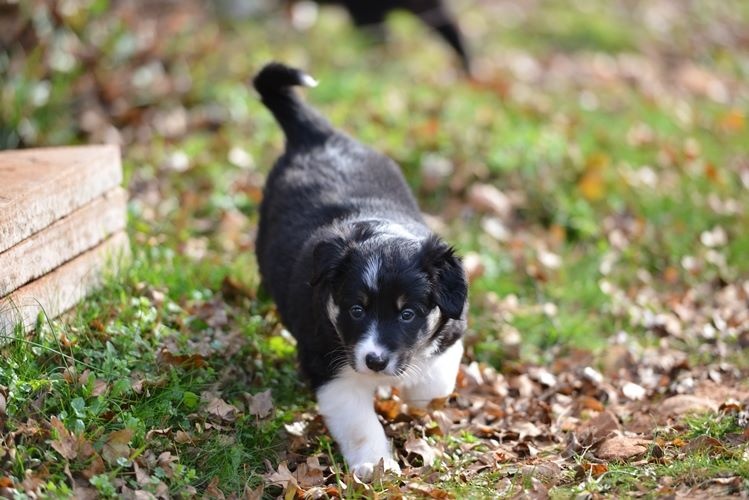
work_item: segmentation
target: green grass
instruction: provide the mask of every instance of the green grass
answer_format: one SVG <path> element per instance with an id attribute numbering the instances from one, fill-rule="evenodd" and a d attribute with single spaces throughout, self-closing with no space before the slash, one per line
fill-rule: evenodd
<path id="1" fill-rule="evenodd" d="M 749 14 L 743 2 L 697 7 L 675 17 L 670 36 L 642 22 L 643 4 L 629 12 L 629 2 L 544 2 L 495 19 L 489 6 L 459 5 L 479 59 L 500 60 L 520 52 L 542 66 L 556 56 L 581 65 L 593 55 L 614 58 L 635 52 L 666 71 L 668 60 L 695 63 L 742 88 L 725 103 L 668 86 L 656 94 L 624 79 L 580 81 L 552 70 L 529 84 L 498 63 L 487 86 L 472 85 L 454 76 L 448 53 L 413 20 L 400 14 L 391 21 L 392 39 L 387 47 L 369 47 L 336 10 L 323 9 L 320 22 L 307 33 L 294 32 L 276 18 L 244 21 L 230 28 L 211 20 L 189 33 L 170 36 L 157 51 L 166 75 L 190 82 L 180 90 L 161 92 L 155 84 L 127 88 L 138 68 L 150 67 L 135 48 L 131 25 L 108 14 L 109 2 L 100 0 L 53 27 L 54 36 L 76 36 L 81 46 L 100 50 L 88 67 L 75 59 L 68 71 L 50 69 L 52 15 L 41 9 L 35 19 L 44 43 L 25 52 L 16 46 L 0 59 L 0 148 L 103 141 L 98 129 L 81 129 L 81 108 L 101 109 L 122 132 L 126 181 L 131 193 L 128 228 L 133 248 L 133 263 L 63 319 L 41 323 L 37 333 L 0 348 L 0 389 L 7 399 L 6 431 L 16 433 L 14 457 L 0 455 L 0 474 L 19 482 L 29 475 L 39 478 L 50 497 L 71 493 L 64 462 L 50 444 L 57 437 L 48 427 L 53 415 L 101 454 L 108 436 L 121 429 L 133 430 L 132 453 L 171 453 L 178 458 L 174 466 L 155 465 L 146 472 L 150 481 L 139 485 L 129 462 L 109 463 L 90 483 L 105 497 L 122 486 L 187 495 L 204 491 L 215 477 L 222 491 L 240 493 L 259 484 L 267 460 L 275 466 L 288 443 L 281 428 L 315 405 L 295 371 L 294 348 L 283 335 L 269 298 L 255 295 L 259 281 L 249 236 L 257 224 L 259 187 L 283 145 L 279 130 L 247 84 L 253 73 L 270 58 L 307 66 L 322 85 L 305 94 L 333 123 L 396 159 L 426 211 L 444 216 L 445 235 L 462 253 L 477 252 L 487 269 L 472 285 L 470 355 L 501 369 L 507 362 L 550 362 L 562 352 L 580 347 L 602 352 L 611 336 L 623 329 L 648 346 L 657 343 L 657 336 L 616 306 L 602 287 L 602 280 L 627 293 L 649 287 L 662 297 L 717 278 L 737 282 L 749 276 L 749 209 L 744 182 L 749 147 L 746 55 L 709 34 L 722 23 L 746 28 Z M 749 471 L 738 451 L 723 455 L 693 455 L 643 467 L 615 464 L 600 478 L 566 478 L 551 493 L 561 498 L 585 492 L 618 495 L 664 487 L 664 478 L 691 486 L 729 473 L 749 482 Z M 482 214 L 465 209 L 467 188 L 474 182 L 490 183 L 519 198 L 506 240 L 496 240 L 482 229 Z M 272 417 L 260 421 L 245 412 L 224 427 L 205 414 L 201 394 L 212 391 L 228 403 L 246 409 L 246 396 L 271 388 L 275 407 Z M 506 473 L 498 470 L 470 482 L 447 480 L 440 486 L 460 497 L 489 497 Z M 196 125 L 171 135 L 153 125 L 182 107 L 191 116 L 213 116 L 213 125 Z M 728 233 L 724 267 L 711 262 L 699 235 L 719 225 Z M 421 165 L 427 155 L 438 155 L 453 164 L 454 174 L 434 187 L 425 185 Z M 714 417 L 688 421 L 684 439 L 735 432 L 731 422 Z M 107 101 L 84 85 L 93 72 L 113 91 L 125 84 L 120 100 Z M 200 354 L 200 367 L 178 366 L 158 354 L 166 347 L 174 356 Z M 517 296 L 516 310 L 498 315 L 491 299 Z M 541 247 L 561 257 L 558 269 L 546 269 L 537 258 Z M 501 339 L 514 329 L 523 336 L 519 357 Z M 712 198 L 737 204 L 737 213 L 717 213 L 708 202 Z M 618 220 L 628 242 L 618 251 L 609 226 Z M 696 276 L 682 267 L 684 257 L 695 257 L 704 267 Z M 236 166 L 229 153 L 239 147 L 249 156 L 249 166 Z M 654 184 L 632 181 L 645 166 L 658 177 Z M 70 471 L 83 471 L 92 465 L 90 458 L 70 460 Z M 187 171 L 171 169 L 175 153 L 188 159 Z M 309 447 L 340 460 L 324 440 Z M 698 340 L 686 339 L 683 346 L 698 360 Z M 192 435 L 191 442 L 175 442 L 177 430 Z M 144 113 L 139 118 L 120 113 L 117 106 Z M 617 258 L 605 276 L 601 268 L 615 252 Z M 652 139 L 631 140 L 645 126 Z"/>

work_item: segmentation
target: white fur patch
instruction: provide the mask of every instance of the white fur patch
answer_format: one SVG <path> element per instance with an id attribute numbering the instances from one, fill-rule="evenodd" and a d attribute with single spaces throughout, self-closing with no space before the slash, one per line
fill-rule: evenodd
<path id="1" fill-rule="evenodd" d="M 448 397 L 455 387 L 456 379 L 463 352 L 463 346 L 462 339 L 458 341 L 437 357 L 428 360 L 421 366 L 417 376 L 405 379 L 400 386 L 402 399 L 409 405 L 419 407 L 426 407 L 432 399 Z"/>
<path id="2" fill-rule="evenodd" d="M 374 391 L 381 382 L 381 378 L 355 372 L 350 368 L 346 368 L 340 375 L 317 390 L 317 397 L 320 413 L 323 417 L 331 434 L 338 444 L 350 469 L 366 480 L 370 478 L 374 467 L 380 459 L 384 460 L 385 468 L 400 473 L 399 465 L 393 459 L 390 444 L 374 410 L 373 399 Z"/>
<path id="3" fill-rule="evenodd" d="M 372 291 L 376 291 L 381 264 L 381 260 L 379 256 L 375 255 L 367 262 L 364 270 L 364 274 L 363 278 L 365 283 Z"/>
<path id="4" fill-rule="evenodd" d="M 429 313 L 426 318 L 427 330 L 427 335 L 431 336 L 435 333 L 440 321 L 441 317 L 441 313 L 438 307 L 434 307 Z"/>
<path id="5" fill-rule="evenodd" d="M 307 74 L 303 74 L 300 79 L 303 86 L 304 86 L 312 88 L 316 87 L 319 83 L 316 79 Z"/>
<path id="6" fill-rule="evenodd" d="M 355 365 L 355 369 L 362 374 L 383 375 L 389 375 L 394 373 L 396 361 L 396 357 L 392 355 L 389 350 L 380 344 L 377 340 L 378 337 L 377 324 L 375 321 L 370 327 L 365 335 L 357 344 L 354 351 Z M 385 369 L 381 372 L 375 372 L 366 366 L 366 357 L 370 352 L 380 357 L 384 356 L 391 358 Z"/>
<path id="7" fill-rule="evenodd" d="M 340 309 L 335 303 L 332 297 L 329 297 L 326 306 L 328 317 L 332 324 L 336 332 L 341 340 L 343 340 L 342 336 L 338 329 L 337 322 L 338 317 L 340 313 Z"/>
<path id="8" fill-rule="evenodd" d="M 391 222 L 386 222 L 381 224 L 379 228 L 384 233 L 391 236 L 395 237 L 408 239 L 413 240 L 418 240 L 422 239 L 417 236 L 402 225 L 397 223 Z"/>

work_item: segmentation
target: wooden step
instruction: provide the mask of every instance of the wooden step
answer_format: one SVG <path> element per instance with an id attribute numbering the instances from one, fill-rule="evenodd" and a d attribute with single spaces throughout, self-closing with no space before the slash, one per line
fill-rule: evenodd
<path id="1" fill-rule="evenodd" d="M 127 195 L 124 189 L 117 187 L 62 218 L 0 254 L 0 298 L 23 285 L 43 275 L 85 251 L 95 246 L 113 233 L 124 229 L 126 218 L 126 205 Z"/>
<path id="2" fill-rule="evenodd" d="M 26 150 L 0 151 L 0 252 L 4 251 L 119 185 L 123 181 L 119 147 L 110 145 L 30 149 Z"/>
<path id="3" fill-rule="evenodd" d="M 43 276 L 25 285 L 4 298 L 0 299 L 0 345 L 7 341 L 14 331 L 15 326 L 21 324 L 25 332 L 33 329 L 40 313 L 51 319 L 68 310 L 103 282 L 103 277 L 109 273 L 114 273 L 119 266 L 129 255 L 129 247 L 127 235 L 122 231 L 115 234 L 96 247 L 82 254 Z"/>

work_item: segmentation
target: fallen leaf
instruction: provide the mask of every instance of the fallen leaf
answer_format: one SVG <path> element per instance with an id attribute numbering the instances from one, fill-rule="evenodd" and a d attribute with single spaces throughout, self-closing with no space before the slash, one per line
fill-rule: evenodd
<path id="1" fill-rule="evenodd" d="M 236 418 L 239 412 L 237 408 L 217 397 L 213 397 L 209 401 L 205 409 L 208 414 L 215 416 L 227 422 L 233 422 Z"/>
<path id="2" fill-rule="evenodd" d="M 586 409 L 593 410 L 597 412 L 602 412 L 605 408 L 601 402 L 594 398 L 589 396 L 581 396 L 577 402 L 580 407 Z"/>
<path id="3" fill-rule="evenodd" d="M 620 429 L 620 426 L 617 417 L 607 410 L 606 410 L 580 427 L 577 432 L 577 437 L 582 446 L 590 446 L 608 437 L 611 433 Z"/>
<path id="4" fill-rule="evenodd" d="M 135 474 L 136 481 L 141 485 L 147 485 L 150 481 L 150 477 L 148 473 L 142 469 L 137 460 L 133 462 L 133 467 Z"/>
<path id="5" fill-rule="evenodd" d="M 277 465 L 277 470 L 266 475 L 263 476 L 269 484 L 275 484 L 280 485 L 286 488 L 291 484 L 297 487 L 296 477 L 289 471 L 287 461 L 283 461 Z"/>
<path id="6" fill-rule="evenodd" d="M 254 395 L 248 395 L 249 403 L 249 414 L 263 418 L 264 418 L 270 415 L 274 408 L 270 389 Z"/>
<path id="7" fill-rule="evenodd" d="M 511 202 L 507 196 L 494 186 L 489 184 L 473 184 L 469 190 L 468 195 L 468 203 L 475 211 L 493 213 L 501 218 L 505 218 L 510 215 L 512 208 Z"/>
<path id="8" fill-rule="evenodd" d="M 375 402 L 375 411 L 388 421 L 393 421 L 400 413 L 400 405 L 398 401 L 391 399 L 385 400 L 377 399 Z"/>
<path id="9" fill-rule="evenodd" d="M 305 489 L 324 484 L 325 480 L 323 472 L 326 468 L 326 467 L 320 465 L 317 457 L 309 457 L 306 462 L 299 464 L 293 474 L 299 486 Z"/>
<path id="10" fill-rule="evenodd" d="M 727 451 L 726 450 L 722 443 L 717 439 L 710 436 L 702 435 L 690 440 L 683 449 L 684 452 L 688 454 L 705 453 L 712 455 L 719 455 Z"/>
<path id="11" fill-rule="evenodd" d="M 406 452 L 415 454 L 421 456 L 424 466 L 431 466 L 436 458 L 441 454 L 437 449 L 431 446 L 422 438 L 410 438 L 403 445 Z"/>
<path id="12" fill-rule="evenodd" d="M 600 444 L 595 454 L 599 458 L 603 460 L 626 460 L 642 456 L 646 453 L 651 442 L 643 439 L 624 436 L 615 436 L 604 441 Z"/>
<path id="13" fill-rule="evenodd" d="M 546 461 L 522 466 L 521 471 L 524 476 L 530 477 L 534 477 L 541 481 L 545 486 L 553 486 L 557 484 L 561 478 L 562 470 L 556 462 Z"/>
<path id="14" fill-rule="evenodd" d="M 99 379 L 95 379 L 92 394 L 94 396 L 98 396 L 102 395 L 106 393 L 109 387 L 106 381 Z"/>
<path id="15" fill-rule="evenodd" d="M 204 357 L 199 354 L 183 355 L 174 355 L 166 348 L 162 348 L 158 356 L 160 363 L 167 365 L 193 369 L 201 368 L 207 365 Z"/>
<path id="16" fill-rule="evenodd" d="M 174 436 L 174 441 L 178 443 L 178 444 L 182 444 L 191 443 L 193 440 L 191 436 L 186 432 L 181 430 L 177 430 Z"/>
<path id="17" fill-rule="evenodd" d="M 50 421 L 52 428 L 56 431 L 57 437 L 51 441 L 50 445 L 64 458 L 68 460 L 76 459 L 77 455 L 77 449 L 78 447 L 77 440 L 70 431 L 67 430 L 62 422 L 57 417 L 53 416 Z"/>
<path id="18" fill-rule="evenodd" d="M 601 463 L 583 462 L 581 465 L 581 470 L 585 472 L 589 472 L 591 476 L 595 477 L 599 477 L 604 473 L 608 471 L 608 467 L 606 463 Z"/>
<path id="19" fill-rule="evenodd" d="M 91 461 L 87 468 L 82 470 L 82 474 L 88 479 L 89 479 L 96 475 L 103 473 L 105 470 L 105 466 L 104 462 L 102 458 L 99 454 L 94 452 L 91 457 Z"/>
<path id="20" fill-rule="evenodd" d="M 718 412 L 718 404 L 711 400 L 704 398 L 691 395 L 677 395 L 666 399 L 657 406 L 657 412 L 663 417 L 681 416 L 692 413 L 697 413 Z"/>
<path id="21" fill-rule="evenodd" d="M 219 484 L 219 480 L 218 476 L 214 476 L 211 480 L 206 488 L 205 493 L 205 497 L 213 499 L 222 500 L 226 498 L 223 492 L 219 489 L 218 484 Z"/>
<path id="22" fill-rule="evenodd" d="M 102 449 L 102 456 L 105 461 L 111 465 L 115 465 L 118 459 L 129 457 L 131 451 L 129 445 L 129 443 L 133 436 L 133 430 L 128 428 L 123 428 L 123 429 L 110 433 Z"/>
<path id="23" fill-rule="evenodd" d="M 242 499 L 245 500 L 261 500 L 264 495 L 264 485 L 260 484 L 257 488 L 250 490 L 246 484 Z"/>

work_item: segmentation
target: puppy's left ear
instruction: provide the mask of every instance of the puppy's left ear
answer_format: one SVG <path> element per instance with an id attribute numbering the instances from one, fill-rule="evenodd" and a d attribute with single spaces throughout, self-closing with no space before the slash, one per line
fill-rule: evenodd
<path id="1" fill-rule="evenodd" d="M 337 276 L 348 253 L 347 243 L 342 236 L 337 236 L 331 239 L 322 241 L 317 244 L 313 251 L 312 274 L 310 285 L 315 286 L 322 283 L 332 283 Z"/>
<path id="2" fill-rule="evenodd" d="M 450 319 L 457 319 L 461 317 L 467 296 L 467 283 L 464 270 L 461 261 L 455 254 L 454 249 L 435 236 L 431 236 L 425 242 L 422 248 L 422 265 L 429 275 L 432 282 L 434 300 L 442 312 Z"/>

